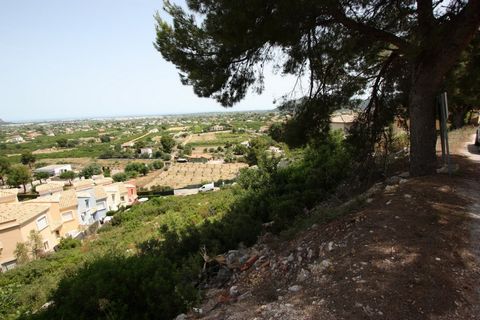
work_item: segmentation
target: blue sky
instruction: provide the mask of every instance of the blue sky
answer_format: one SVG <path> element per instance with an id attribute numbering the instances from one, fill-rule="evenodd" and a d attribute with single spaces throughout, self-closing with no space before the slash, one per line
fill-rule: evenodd
<path id="1" fill-rule="evenodd" d="M 162 7 L 162 0 L 0 0 L 0 118 L 8 121 L 144 114 L 162 114 L 219 111 L 225 110 L 212 99 L 201 99 L 195 96 L 191 87 L 181 86 L 176 68 L 165 61 L 153 47 L 155 35 L 153 14 Z M 267 75 L 266 89 L 262 95 L 251 94 L 243 101 L 234 107 L 233 111 L 274 108 L 273 101 L 292 89 L 294 80 L 275 75 Z"/>

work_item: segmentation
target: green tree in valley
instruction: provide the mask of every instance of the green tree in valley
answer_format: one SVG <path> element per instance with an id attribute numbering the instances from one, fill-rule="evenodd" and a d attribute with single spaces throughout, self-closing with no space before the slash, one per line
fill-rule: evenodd
<path id="1" fill-rule="evenodd" d="M 23 186 L 24 192 L 25 194 L 26 192 L 26 184 L 32 181 L 31 173 L 29 169 L 29 168 L 23 165 L 13 165 L 10 170 L 8 174 L 7 183 L 8 185 L 16 187 Z"/>
<path id="2" fill-rule="evenodd" d="M 75 172 L 71 171 L 64 171 L 66 172 L 62 172 L 59 177 L 64 180 L 68 180 L 69 184 L 72 185 L 72 180 L 75 179 L 76 175 Z"/>
<path id="3" fill-rule="evenodd" d="M 169 153 L 171 153 L 173 148 L 174 147 L 176 143 L 174 139 L 169 135 L 163 135 L 161 138 L 161 144 L 164 152 Z"/>
<path id="4" fill-rule="evenodd" d="M 79 176 L 82 176 L 88 179 L 95 175 L 100 175 L 102 172 L 101 166 L 96 163 L 92 163 L 83 168 L 84 169 L 80 172 Z"/>
<path id="5" fill-rule="evenodd" d="M 324 0 L 288 1 L 283 0 L 275 1 L 262 0 L 250 2 L 223 0 L 216 1 L 196 0 L 187 2 L 189 12 L 167 1 L 164 8 L 174 20 L 171 25 L 157 15 L 157 30 L 156 47 L 166 60 L 175 64 L 179 68 L 182 83 L 193 86 L 194 92 L 200 97 L 213 97 L 225 106 L 231 106 L 243 99 L 251 86 L 261 91 L 263 87 L 263 66 L 270 61 L 281 66 L 283 72 L 307 79 L 308 85 L 303 102 L 296 105 L 295 116 L 304 119 L 301 123 L 311 135 L 318 135 L 327 130 L 331 111 L 356 102 L 351 98 L 370 91 L 369 103 L 359 122 L 369 136 L 378 137 L 387 122 L 407 109 L 410 119 L 410 171 L 413 176 L 435 173 L 436 157 L 435 103 L 444 83 L 444 79 L 477 33 L 480 25 L 480 0 L 446 2 L 377 0 L 369 1 L 354 0 L 341 2 Z M 374 139 L 370 139 L 367 148 L 373 148 Z M 281 51 L 283 55 L 276 55 L 275 51 Z"/>
<path id="6" fill-rule="evenodd" d="M 36 172 L 35 171 L 34 176 L 35 179 L 40 181 L 40 183 L 43 183 L 42 180 L 45 180 L 49 178 L 51 176 L 46 172 Z"/>
<path id="7" fill-rule="evenodd" d="M 2 185 L 6 182 L 4 180 L 8 173 L 10 169 L 11 165 L 9 161 L 6 157 L 0 157 L 0 178 Z"/>
<path id="8" fill-rule="evenodd" d="M 100 141 L 103 143 L 109 143 L 111 140 L 110 136 L 106 135 L 102 135 L 101 137 L 100 135 Z"/>
<path id="9" fill-rule="evenodd" d="M 20 160 L 22 164 L 27 165 L 28 165 L 30 169 L 34 163 L 35 163 L 36 159 L 35 155 L 34 155 L 30 152 L 26 152 L 21 154 L 21 158 Z"/>
<path id="10" fill-rule="evenodd" d="M 125 173 L 127 173 L 127 175 L 131 172 L 135 172 L 140 174 L 145 175 L 149 172 L 149 168 L 148 167 L 145 163 L 135 162 L 131 162 L 127 164 L 125 168 Z"/>
<path id="11" fill-rule="evenodd" d="M 57 145 L 61 148 L 66 148 L 68 144 L 68 140 L 65 138 L 61 138 L 56 140 Z"/>

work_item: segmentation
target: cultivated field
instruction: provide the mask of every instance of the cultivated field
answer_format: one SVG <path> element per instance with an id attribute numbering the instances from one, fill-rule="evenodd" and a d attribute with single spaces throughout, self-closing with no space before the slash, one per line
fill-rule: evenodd
<path id="1" fill-rule="evenodd" d="M 230 180 L 235 178 L 241 168 L 247 167 L 247 165 L 242 163 L 220 164 L 184 163 L 186 164 L 175 163 L 166 171 L 160 171 L 154 175 L 157 175 L 142 187 L 149 188 L 156 185 L 169 186 L 176 189 L 185 187 L 190 185 L 194 185 L 221 180 Z"/>

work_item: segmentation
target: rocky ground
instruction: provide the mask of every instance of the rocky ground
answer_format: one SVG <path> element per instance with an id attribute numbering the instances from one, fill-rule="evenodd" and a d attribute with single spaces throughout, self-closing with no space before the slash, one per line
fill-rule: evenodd
<path id="1" fill-rule="evenodd" d="M 293 319 L 480 319 L 480 163 L 477 149 L 468 144 L 457 146 L 453 162 L 459 165 L 460 170 L 451 177 L 446 174 L 411 179 L 405 174 L 391 178 L 384 184 L 375 186 L 366 196 L 366 205 L 327 225 L 314 225 L 298 234 L 289 242 L 266 233 L 254 247 L 235 250 L 216 258 L 221 268 L 207 293 L 203 303 L 186 315 L 179 315 L 178 319 Z"/>

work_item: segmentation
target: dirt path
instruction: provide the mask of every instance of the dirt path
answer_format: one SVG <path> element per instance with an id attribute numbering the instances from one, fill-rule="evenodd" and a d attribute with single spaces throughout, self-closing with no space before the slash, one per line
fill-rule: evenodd
<path id="1" fill-rule="evenodd" d="M 410 179 L 392 187 L 382 188 L 380 193 L 354 212 L 330 224 L 314 226 L 298 235 L 291 241 L 283 241 L 268 235 L 254 247 L 245 251 L 246 258 L 257 257 L 257 262 L 247 271 L 236 273 L 227 284 L 218 289 L 212 289 L 207 292 L 208 297 L 201 306 L 203 319 L 227 319 L 231 320 L 252 319 L 408 319 L 422 320 L 480 319 L 480 164 L 477 160 L 478 153 L 468 146 L 471 142 L 467 145 L 459 144 L 452 160 L 460 165 L 460 172 L 451 177 L 444 174 L 420 178 Z"/>

